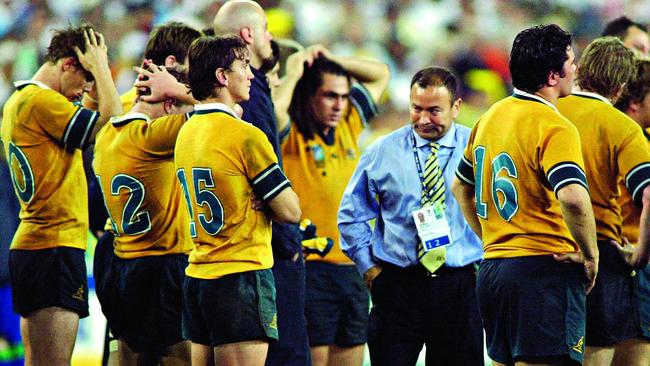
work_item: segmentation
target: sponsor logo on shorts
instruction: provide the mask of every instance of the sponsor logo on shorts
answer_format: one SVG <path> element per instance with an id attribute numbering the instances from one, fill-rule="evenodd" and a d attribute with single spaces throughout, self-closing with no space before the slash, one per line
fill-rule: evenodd
<path id="1" fill-rule="evenodd" d="M 581 336 L 577 343 L 571 348 L 574 350 L 574 351 L 582 354 L 583 352 L 584 340 L 584 336 Z"/>
<path id="2" fill-rule="evenodd" d="M 277 330 L 277 314 L 274 314 L 270 323 L 269 322 L 269 327 Z"/>
<path id="3" fill-rule="evenodd" d="M 73 298 L 82 301 L 84 301 L 84 285 L 80 286 L 78 290 L 74 293 L 72 295 Z"/>

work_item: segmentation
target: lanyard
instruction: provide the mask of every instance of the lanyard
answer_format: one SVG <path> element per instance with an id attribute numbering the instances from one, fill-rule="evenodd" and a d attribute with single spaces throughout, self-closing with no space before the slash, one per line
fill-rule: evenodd
<path id="1" fill-rule="evenodd" d="M 413 134 L 410 135 L 411 138 L 414 157 L 415 162 L 422 188 L 426 195 L 429 200 L 432 198 L 430 192 L 427 188 L 424 182 L 424 177 L 423 172 L 419 158 L 417 152 L 416 140 Z M 445 164 L 445 165 L 441 167 L 441 173 L 442 175 L 451 159 L 448 159 Z"/>

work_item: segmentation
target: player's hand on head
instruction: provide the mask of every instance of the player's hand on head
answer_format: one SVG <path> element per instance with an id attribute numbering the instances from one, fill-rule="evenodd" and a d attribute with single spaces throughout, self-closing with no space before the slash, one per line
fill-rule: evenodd
<path id="1" fill-rule="evenodd" d="M 332 58 L 332 54 L 330 52 L 326 47 L 321 44 L 317 44 L 307 47 L 304 51 L 306 54 L 307 62 L 310 67 L 314 60 L 320 57 L 324 57 L 330 59 Z"/>
<path id="2" fill-rule="evenodd" d="M 75 45 L 74 50 L 82 67 L 93 75 L 104 67 L 108 70 L 108 62 L 107 47 L 105 43 L 103 35 L 91 28 L 84 29 L 85 51 L 83 52 L 77 47 Z"/>
<path id="3" fill-rule="evenodd" d="M 185 87 L 180 83 L 176 79 L 172 74 L 170 74 L 164 66 L 156 65 L 148 60 L 144 60 L 142 67 L 134 66 L 133 70 L 139 74 L 134 86 L 139 89 L 144 89 L 148 92 L 140 96 L 140 99 L 145 102 L 152 103 L 159 102 L 169 98 L 174 98 L 180 94 L 186 92 Z"/>
<path id="4" fill-rule="evenodd" d="M 302 76 L 304 71 L 305 63 L 308 62 L 306 57 L 306 53 L 304 51 L 300 51 L 292 54 L 287 59 L 285 63 L 285 68 L 288 74 L 293 74 L 297 76 Z"/>

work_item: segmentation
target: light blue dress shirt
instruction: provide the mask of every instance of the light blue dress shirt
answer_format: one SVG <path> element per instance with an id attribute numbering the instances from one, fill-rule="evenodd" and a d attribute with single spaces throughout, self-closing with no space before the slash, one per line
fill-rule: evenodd
<path id="1" fill-rule="evenodd" d="M 414 132 L 411 126 L 407 125 L 381 138 L 370 145 L 362 155 L 355 171 L 345 191 L 338 214 L 338 225 L 341 236 L 340 243 L 342 249 L 356 264 L 361 274 L 383 261 L 402 267 L 417 266 L 417 232 L 411 211 L 421 207 L 422 184 L 419 177 L 413 152 L 413 141 L 411 136 L 415 137 L 418 157 L 423 167 L 431 149 L 428 140 L 422 138 Z M 447 133 L 437 141 L 441 145 L 438 156 L 445 183 L 445 214 L 451 230 L 451 245 L 447 246 L 446 266 L 459 267 L 481 260 L 483 252 L 481 242 L 466 222 L 456 200 L 450 191 L 456 168 L 463 154 L 470 132 L 468 128 L 453 123 Z M 376 219 L 374 231 L 370 227 L 368 220 Z"/>

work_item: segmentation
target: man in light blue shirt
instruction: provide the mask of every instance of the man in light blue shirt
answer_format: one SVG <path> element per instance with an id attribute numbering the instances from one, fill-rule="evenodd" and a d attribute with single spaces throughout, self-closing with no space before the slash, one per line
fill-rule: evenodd
<path id="1" fill-rule="evenodd" d="M 409 107 L 411 123 L 376 141 L 364 153 L 346 189 L 338 215 L 342 249 L 356 264 L 371 292 L 373 302 L 369 327 L 369 349 L 373 365 L 414 365 L 425 343 L 427 364 L 462 365 L 483 365 L 483 336 L 475 293 L 475 263 L 482 258 L 482 245 L 467 223 L 450 189 L 456 167 L 463 154 L 471 130 L 453 122 L 459 111 L 461 100 L 457 95 L 457 80 L 448 70 L 438 67 L 429 67 L 417 72 L 412 80 Z M 425 253 L 429 250 L 428 232 L 432 227 L 441 227 L 436 232 L 446 232 L 450 245 L 435 249 L 444 263 L 439 269 L 431 271 L 420 262 L 423 255 L 421 242 L 427 243 Z M 444 210 L 444 219 L 426 218 L 422 210 L 430 196 L 436 196 Z M 442 176 L 442 182 L 429 189 L 428 169 L 434 164 Z M 444 193 L 441 198 L 433 190 L 444 184 Z M 376 218 L 374 231 L 368 222 Z M 436 158 L 431 158 L 432 148 L 437 150 Z M 418 231 L 414 217 L 420 221 Z"/>

